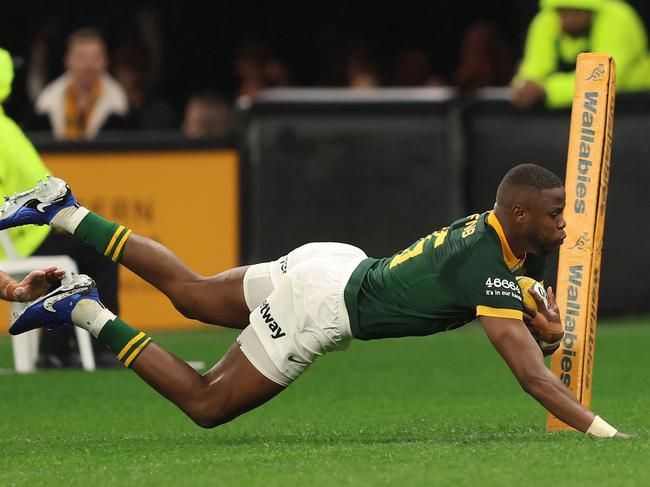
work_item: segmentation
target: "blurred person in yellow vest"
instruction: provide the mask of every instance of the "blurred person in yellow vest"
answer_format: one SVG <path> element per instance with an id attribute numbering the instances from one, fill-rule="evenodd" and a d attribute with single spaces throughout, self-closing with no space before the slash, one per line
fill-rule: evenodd
<path id="1" fill-rule="evenodd" d="M 512 100 L 515 105 L 524 109 L 543 102 L 548 108 L 555 109 L 571 107 L 573 94 L 576 59 L 578 54 L 585 52 L 602 52 L 612 55 L 617 65 L 617 91 L 622 92 L 634 92 L 650 90 L 650 55 L 648 51 L 646 31 L 642 21 L 634 9 L 622 0 L 540 0 L 540 10 L 529 26 L 523 59 L 513 82 Z"/>
<path id="2" fill-rule="evenodd" d="M 89 246 L 79 246 L 75 239 L 53 231 L 47 226 L 28 225 L 20 228 L 8 230 L 11 244 L 18 255 L 24 257 L 32 255 L 68 255 L 76 262 L 80 272 L 84 269 L 96 269 L 102 287 L 109 293 L 110 308 L 119 309 L 117 297 L 117 266 L 111 261 L 100 256 Z M 7 116 L 0 105 L 0 188 L 1 194 L 11 194 L 29 189 L 39 181 L 46 179 L 49 172 L 36 150 L 20 128 Z M 74 330 L 71 328 L 45 333 L 41 342 L 39 362 L 40 367 L 77 366 L 78 357 L 73 354 Z M 10 95 L 14 72 L 11 55 L 5 50 L 0 48 L 0 104 Z M 119 364 L 98 341 L 94 345 L 98 365 Z M 53 282 L 65 274 L 48 268 L 50 272 L 41 279 L 47 278 L 49 282 L 43 292 L 48 290 Z M 6 276 L 0 273 L 0 298 L 7 299 L 3 292 L 3 280 Z M 0 261 L 8 258 L 0 245 Z M 35 299 L 34 293 L 31 289 L 27 297 Z"/>
<path id="3" fill-rule="evenodd" d="M 15 190 L 26 190 L 33 181 L 46 175 L 47 171 L 30 144 L 15 123 L 5 115 L 1 104 L 7 98 L 11 91 L 11 83 L 13 79 L 13 66 L 11 58 L 7 51 L 0 48 L 0 188 L 7 194 L 11 194 Z M 64 275 L 64 271 L 58 270 L 54 267 L 49 267 L 31 273 L 19 283 L 4 273 L 0 271 L 0 299 L 12 301 L 30 301 L 48 291 L 52 284 L 59 280 Z M 29 255 L 46 237 L 51 230 L 43 227 L 26 226 L 22 232 L 15 232 L 9 229 L 10 240 L 15 250 L 22 256 Z M 20 166 L 16 172 L 7 169 L 14 157 L 19 157 L 27 163 Z M 0 246 L 0 260 L 6 259 L 4 249 Z"/>
<path id="4" fill-rule="evenodd" d="M 0 104 L 0 191 L 6 195 L 29 189 L 36 181 L 45 179 L 49 172 L 34 148 L 22 131 L 10 118 L 6 116 Z M 17 232 L 13 229 L 9 230 L 10 239 L 16 252 L 23 257 L 31 255 L 47 237 L 51 230 L 43 226 L 25 226 L 21 231 Z M 11 92 L 11 85 L 14 74 L 11 56 L 6 50 L 0 48 L 0 103 L 4 102 Z M 7 259 L 4 249 L 0 246 L 0 259 Z"/>

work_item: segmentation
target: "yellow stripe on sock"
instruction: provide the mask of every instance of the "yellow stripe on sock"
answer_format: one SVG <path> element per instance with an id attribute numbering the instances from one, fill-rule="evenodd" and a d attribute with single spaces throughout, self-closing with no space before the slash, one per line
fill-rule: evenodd
<path id="1" fill-rule="evenodd" d="M 142 349 L 151 341 L 151 337 L 147 337 L 147 339 L 134 350 L 129 357 L 124 363 L 124 364 L 128 368 L 131 363 L 139 354 Z"/>
<path id="2" fill-rule="evenodd" d="M 112 259 L 113 261 L 117 261 L 120 252 L 131 232 L 130 228 L 124 235 L 117 246 L 114 253 L 113 254 Z"/>
<path id="3" fill-rule="evenodd" d="M 145 336 L 145 332 L 141 332 L 138 334 L 127 343 L 119 353 L 117 356 L 117 359 L 120 360 L 122 359 L 133 345 Z"/>
<path id="4" fill-rule="evenodd" d="M 124 226 L 120 225 L 115 232 L 112 237 L 108 245 L 105 250 L 104 255 L 107 256 L 109 255 L 112 249 L 112 248 L 116 241 L 119 235 L 123 230 Z"/>

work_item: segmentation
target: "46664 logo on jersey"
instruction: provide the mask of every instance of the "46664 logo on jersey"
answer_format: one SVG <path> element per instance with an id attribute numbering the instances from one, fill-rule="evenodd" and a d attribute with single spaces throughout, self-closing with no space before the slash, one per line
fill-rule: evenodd
<path id="1" fill-rule="evenodd" d="M 485 281 L 486 291 L 486 295 L 499 295 L 504 293 L 500 290 L 511 292 L 516 296 L 520 295 L 520 289 L 517 283 L 513 281 L 506 279 L 498 278 L 494 278 L 490 277 Z"/>
<path id="2" fill-rule="evenodd" d="M 506 279 L 496 278 L 488 278 L 485 284 L 486 288 L 501 288 L 510 289 L 514 291 L 519 291 L 520 289 L 518 285 L 515 281 L 511 281 Z"/>

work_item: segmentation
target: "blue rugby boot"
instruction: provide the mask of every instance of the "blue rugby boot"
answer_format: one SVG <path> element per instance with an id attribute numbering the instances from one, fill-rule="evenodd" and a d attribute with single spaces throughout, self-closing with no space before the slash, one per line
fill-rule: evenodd
<path id="1" fill-rule="evenodd" d="M 0 207 L 0 230 L 28 224 L 42 225 L 49 224 L 54 216 L 62 209 L 73 206 L 79 206 L 67 183 L 59 178 L 48 176 L 45 181 L 41 181 L 32 189 L 6 197 L 5 202 Z"/>
<path id="2" fill-rule="evenodd" d="M 21 313 L 13 318 L 9 331 L 10 335 L 17 335 L 33 329 L 40 328 L 52 329 L 73 325 L 71 315 L 72 310 L 80 300 L 87 299 L 99 301 L 99 297 L 93 279 L 86 275 L 71 274 L 65 276 L 61 282 L 61 286 L 35 301 Z"/>

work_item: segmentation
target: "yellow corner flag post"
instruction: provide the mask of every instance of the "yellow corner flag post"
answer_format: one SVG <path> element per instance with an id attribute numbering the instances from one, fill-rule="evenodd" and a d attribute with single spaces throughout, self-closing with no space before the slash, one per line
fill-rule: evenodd
<path id="1" fill-rule="evenodd" d="M 615 97 L 615 62 L 609 54 L 586 53 L 578 55 L 575 88 L 571 116 L 570 133 L 565 184 L 567 204 L 565 212 L 567 238 L 560 251 L 556 294 L 559 308 L 564 321 L 565 337 L 559 349 L 553 354 L 551 369 L 583 405 L 589 408 L 591 399 L 601 260 L 606 204 L 609 178 Z M 549 413 L 547 420 L 547 431 L 556 431 L 572 429 Z"/>

